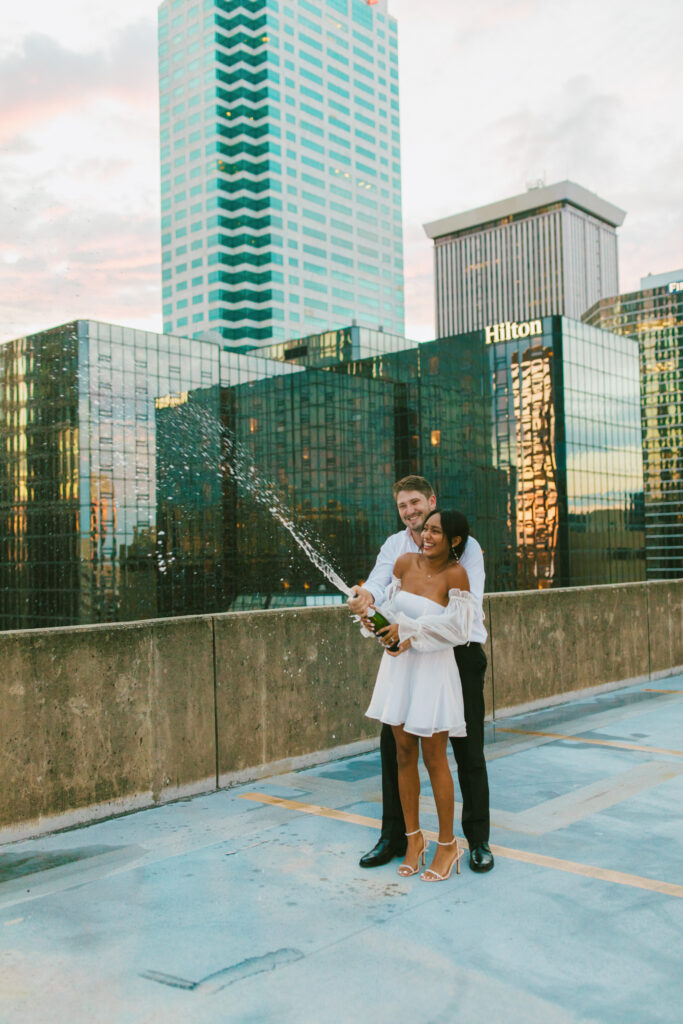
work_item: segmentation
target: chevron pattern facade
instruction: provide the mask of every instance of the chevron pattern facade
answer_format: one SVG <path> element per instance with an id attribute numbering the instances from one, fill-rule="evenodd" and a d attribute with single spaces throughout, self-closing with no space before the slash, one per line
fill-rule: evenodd
<path id="1" fill-rule="evenodd" d="M 401 335 L 404 329 L 398 74 L 396 23 L 387 15 L 386 0 L 324 0 L 316 4 L 301 0 L 166 0 L 159 9 L 163 315 L 164 331 L 198 337 L 209 334 L 239 348 L 267 344 L 357 322 Z"/>

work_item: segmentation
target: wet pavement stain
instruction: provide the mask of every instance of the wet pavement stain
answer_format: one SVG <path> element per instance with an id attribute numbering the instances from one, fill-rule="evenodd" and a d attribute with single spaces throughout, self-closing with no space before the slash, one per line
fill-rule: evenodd
<path id="1" fill-rule="evenodd" d="M 360 781 L 364 779 L 373 778 L 381 775 L 380 760 L 376 758 L 371 762 L 344 763 L 343 767 L 335 766 L 334 770 L 322 771 L 317 771 L 316 777 L 343 781 L 348 782 Z"/>
<path id="2" fill-rule="evenodd" d="M 10 853 L 0 855 L 0 885 L 5 882 L 87 859 L 116 851 L 123 848 L 117 846 L 95 845 L 86 847 L 67 850 L 58 850 L 34 854 L 20 853 Z"/>

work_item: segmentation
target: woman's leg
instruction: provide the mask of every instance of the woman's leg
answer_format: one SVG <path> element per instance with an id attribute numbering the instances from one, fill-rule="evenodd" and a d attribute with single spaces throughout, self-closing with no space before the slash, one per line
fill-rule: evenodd
<path id="1" fill-rule="evenodd" d="M 422 753 L 429 774 L 439 822 L 439 843 L 450 843 L 453 838 L 454 802 L 454 784 L 447 757 L 448 732 L 439 732 L 430 737 L 422 737 Z M 430 868 L 442 875 L 446 874 L 457 853 L 455 842 L 452 846 L 438 846 Z"/>
<path id="2" fill-rule="evenodd" d="M 417 833 L 407 837 L 407 846 L 404 863 L 416 869 L 424 841 L 419 831 L 419 803 L 420 785 L 418 768 L 419 742 L 417 737 L 404 731 L 402 726 L 392 726 L 396 742 L 399 790 L 405 823 L 405 833 Z"/>

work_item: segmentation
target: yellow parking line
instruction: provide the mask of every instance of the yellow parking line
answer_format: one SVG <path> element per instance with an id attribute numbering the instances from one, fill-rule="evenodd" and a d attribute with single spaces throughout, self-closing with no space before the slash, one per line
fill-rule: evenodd
<path id="1" fill-rule="evenodd" d="M 239 794 L 239 798 L 275 805 L 305 813 L 360 825 L 374 827 L 382 824 L 376 819 L 320 806 L 273 796 L 266 793 L 254 792 Z M 423 830 L 431 838 L 435 837 Z"/>
<path id="2" fill-rule="evenodd" d="M 595 745 L 599 745 L 624 749 L 675 756 L 683 756 L 683 751 L 646 746 L 619 741 L 605 740 L 555 733 L 522 729 L 506 728 L 496 726 L 496 731 L 527 736 L 535 736 Z"/>
<path id="3" fill-rule="evenodd" d="M 643 889 L 683 899 L 683 886 L 648 878 L 578 863 L 534 853 L 500 846 L 492 844 L 491 849 L 496 856 L 622 885 Z M 240 798 L 353 824 L 376 828 L 381 827 L 381 821 L 377 819 L 270 795 L 266 793 L 251 792 L 238 795 Z M 434 840 L 438 839 L 438 833 L 427 830 L 423 830 L 426 837 Z M 464 846 L 468 845 L 465 839 L 460 839 Z"/>
<path id="4" fill-rule="evenodd" d="M 674 694 L 683 694 L 683 690 L 665 689 L 661 689 L 645 688 L 643 692 L 663 693 Z"/>

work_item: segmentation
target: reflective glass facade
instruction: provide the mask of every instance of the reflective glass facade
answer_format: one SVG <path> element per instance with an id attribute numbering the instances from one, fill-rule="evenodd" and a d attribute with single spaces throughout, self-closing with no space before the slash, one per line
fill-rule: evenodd
<path id="1" fill-rule="evenodd" d="M 526 325 L 499 325 L 498 340 L 485 330 L 354 360 L 353 328 L 301 339 L 295 363 L 283 348 L 279 360 L 234 353 L 214 343 L 82 321 L 0 345 L 0 629 L 147 618 L 182 613 L 327 602 L 339 596 L 254 495 L 254 474 L 284 500 L 294 520 L 324 547 L 338 573 L 350 583 L 364 578 L 384 538 L 398 527 L 390 492 L 393 481 L 408 473 L 419 472 L 434 482 L 442 504 L 463 508 L 485 552 L 489 591 L 614 582 L 645 578 L 637 346 L 631 339 L 556 316 Z M 373 350 L 374 339 L 356 337 L 357 351 Z M 236 463 L 229 447 L 237 443 L 243 454 Z M 320 368 L 336 351 L 339 361 Z"/>
<path id="2" fill-rule="evenodd" d="M 259 348 L 259 355 L 265 357 L 313 367 L 329 367 L 381 354 L 400 351 L 415 347 L 417 343 L 402 336 L 391 334 L 383 330 L 378 330 L 354 325 L 343 329 L 331 330 L 286 342 Z"/>
<path id="3" fill-rule="evenodd" d="M 255 460 L 259 474 L 274 484 L 298 521 L 309 525 L 326 545 L 338 570 L 349 578 L 374 558 L 377 542 L 395 526 L 387 496 L 394 478 L 391 395 L 379 382 L 344 380 L 325 372 L 225 351 L 214 343 L 157 334 L 90 321 L 79 321 L 0 346 L 0 628 L 22 628 L 155 617 L 161 615 L 328 601 L 334 591 L 225 463 L 225 438 L 235 438 Z M 367 493 L 367 480 L 377 481 L 377 492 Z"/>
<path id="4" fill-rule="evenodd" d="M 493 591 L 631 581 L 645 578 L 642 468 L 637 347 L 631 340 L 561 317 L 546 317 L 532 323 L 535 334 L 492 342 L 493 331 L 481 331 L 421 344 L 416 349 L 339 367 L 338 371 L 366 375 L 395 382 L 395 427 L 397 476 L 417 471 L 433 481 L 442 504 L 463 508 L 485 552 L 488 590 Z M 508 324 L 499 333 L 503 339 L 521 326 Z"/>
<path id="5" fill-rule="evenodd" d="M 633 339 L 638 343 L 640 355 L 647 574 L 648 579 L 680 578 L 683 574 L 683 271 L 678 275 L 661 275 L 673 278 L 665 284 L 618 296 L 598 302 L 583 316 L 586 321 Z"/>
<path id="6" fill-rule="evenodd" d="M 158 40 L 159 56 L 163 330 L 195 337 L 210 335 L 237 346 L 268 344 L 357 321 L 401 335 L 404 322 L 397 24 L 388 14 L 387 0 L 203 0 L 164 0 L 159 9 Z"/>

